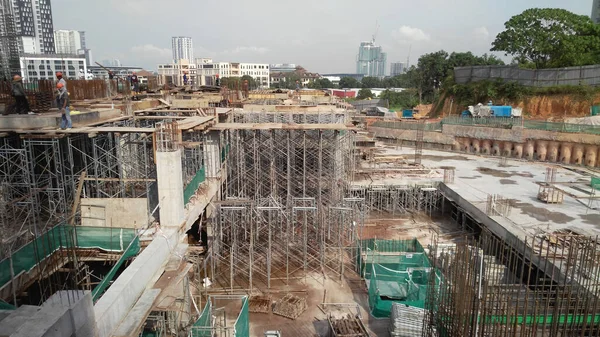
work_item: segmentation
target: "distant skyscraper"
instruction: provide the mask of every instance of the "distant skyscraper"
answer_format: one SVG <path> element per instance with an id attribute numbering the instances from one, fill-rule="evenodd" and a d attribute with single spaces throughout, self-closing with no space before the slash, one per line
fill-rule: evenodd
<path id="1" fill-rule="evenodd" d="M 172 42 L 173 60 L 176 64 L 179 60 L 183 59 L 188 60 L 191 64 L 194 60 L 193 53 L 193 46 L 191 37 L 173 37 Z"/>
<path id="2" fill-rule="evenodd" d="M 385 76 L 385 66 L 387 61 L 386 53 L 382 52 L 382 47 L 374 45 L 374 40 L 369 42 L 361 42 L 359 49 L 359 52 L 357 56 L 357 73 L 367 76 L 380 77 Z"/>
<path id="3" fill-rule="evenodd" d="M 591 18 L 596 24 L 600 24 L 600 0 L 594 0 L 593 3 Z"/>
<path id="4" fill-rule="evenodd" d="M 87 49 L 86 46 L 85 31 L 67 30 L 58 30 L 54 32 L 55 47 L 56 53 L 61 54 L 72 54 L 85 55 L 86 59 L 86 62 L 89 66 L 93 62 L 91 54 L 91 50 Z"/>
<path id="5" fill-rule="evenodd" d="M 392 62 L 390 68 L 390 76 L 397 76 L 402 74 L 406 72 L 406 64 L 402 62 Z"/>
<path id="6" fill-rule="evenodd" d="M 54 33 L 51 6 L 50 0 L 12 0 L 13 10 L 17 35 L 21 38 L 21 51 L 25 53 L 47 54 L 51 54 L 55 53 Z M 3 1 L 5 4 L 7 1 Z"/>

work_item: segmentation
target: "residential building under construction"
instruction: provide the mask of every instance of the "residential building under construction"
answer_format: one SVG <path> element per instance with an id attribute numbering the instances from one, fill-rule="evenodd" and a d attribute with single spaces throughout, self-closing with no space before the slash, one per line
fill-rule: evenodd
<path id="1" fill-rule="evenodd" d="M 60 115 L 50 102 L 52 85 L 41 81 L 28 95 L 37 114 L 0 116 L 0 336 L 532 336 L 600 336 L 600 248 L 597 237 L 600 230 L 600 136 L 591 129 L 542 129 L 524 124 L 517 128 L 455 120 L 392 120 L 365 116 L 321 91 L 249 91 L 245 88 L 161 89 L 153 87 L 133 101 L 128 89 L 103 80 L 70 81 L 73 129 L 58 130 Z M 11 104 L 5 86 L 0 86 L 0 103 Z"/>

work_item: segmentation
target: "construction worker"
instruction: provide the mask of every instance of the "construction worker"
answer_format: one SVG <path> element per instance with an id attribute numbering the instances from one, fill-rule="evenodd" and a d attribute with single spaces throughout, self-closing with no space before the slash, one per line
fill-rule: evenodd
<path id="1" fill-rule="evenodd" d="M 65 79 L 63 77 L 63 73 L 59 71 L 60 72 L 56 72 L 57 83 L 62 83 L 65 89 L 66 91 L 67 89 L 67 83 Z"/>
<path id="2" fill-rule="evenodd" d="M 60 128 L 63 130 L 67 129 L 67 130 L 72 128 L 72 123 L 70 115 L 70 108 L 69 110 L 70 103 L 69 96 L 65 87 L 62 83 L 58 82 L 56 86 L 58 93 L 56 99 L 57 106 L 61 114 L 61 119 Z"/>
<path id="3" fill-rule="evenodd" d="M 139 93 L 139 80 L 136 72 L 133 72 L 133 73 L 130 79 L 131 83 L 131 84 L 133 88 L 134 93 Z"/>
<path id="4" fill-rule="evenodd" d="M 188 81 L 187 72 L 184 72 L 183 79 L 184 85 L 187 85 L 188 83 Z"/>
<path id="5" fill-rule="evenodd" d="M 25 113 L 33 115 L 35 113 L 31 111 L 29 103 L 27 99 L 25 91 L 23 86 L 22 79 L 20 75 L 16 75 L 13 77 L 12 88 L 12 94 L 16 101 L 15 108 L 15 113 L 18 114 L 25 114 Z"/>

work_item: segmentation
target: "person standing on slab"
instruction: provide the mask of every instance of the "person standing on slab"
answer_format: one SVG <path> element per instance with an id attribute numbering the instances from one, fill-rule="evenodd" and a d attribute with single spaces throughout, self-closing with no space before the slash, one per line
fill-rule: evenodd
<path id="1" fill-rule="evenodd" d="M 12 89 L 12 94 L 16 101 L 15 108 L 15 114 L 35 114 L 31 111 L 29 103 L 27 99 L 25 91 L 23 85 L 21 76 L 17 75 L 13 76 Z"/>
<path id="2" fill-rule="evenodd" d="M 65 87 L 61 82 L 57 83 L 57 88 L 58 94 L 56 100 L 58 109 L 61 113 L 61 119 L 60 128 L 63 130 L 67 129 L 67 130 L 72 128 L 72 121 L 71 121 L 69 105 L 70 105 L 69 96 Z"/>

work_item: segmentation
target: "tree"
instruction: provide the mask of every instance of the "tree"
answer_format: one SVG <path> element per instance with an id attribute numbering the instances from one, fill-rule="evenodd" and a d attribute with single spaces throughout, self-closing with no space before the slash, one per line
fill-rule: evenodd
<path id="1" fill-rule="evenodd" d="M 321 89 L 334 88 L 335 86 L 329 79 L 325 78 L 318 78 L 320 79 L 315 79 L 313 82 L 309 83 L 308 87 L 312 89 Z"/>
<path id="2" fill-rule="evenodd" d="M 388 100 L 390 108 L 399 109 L 411 109 L 419 104 L 419 100 L 416 89 L 410 89 L 400 92 L 396 92 L 388 90 L 383 91 L 380 95 L 379 98 Z"/>
<path id="3" fill-rule="evenodd" d="M 364 77 L 361 82 L 363 88 L 378 88 L 382 87 L 382 81 L 381 81 L 376 77 Z"/>
<path id="4" fill-rule="evenodd" d="M 357 95 L 357 99 L 362 99 L 373 98 L 374 96 L 370 89 L 366 88 L 363 88 L 359 90 Z"/>
<path id="5" fill-rule="evenodd" d="M 418 59 L 419 77 L 419 88 L 423 96 L 428 100 L 434 99 L 433 98 L 435 91 L 441 87 L 442 82 L 447 75 L 448 66 L 447 63 L 448 53 L 442 50 L 437 52 L 423 55 Z"/>
<path id="6" fill-rule="evenodd" d="M 244 84 L 244 81 L 248 81 L 248 88 L 249 90 L 253 90 L 258 88 L 258 85 L 254 78 L 248 75 L 243 75 L 240 79 L 240 83 Z"/>
<path id="7" fill-rule="evenodd" d="M 339 83 L 339 87 L 342 88 L 357 88 L 361 87 L 361 83 L 359 81 L 352 77 L 342 77 Z"/>
<path id="8" fill-rule="evenodd" d="M 588 16 L 578 15 L 563 9 L 547 8 L 535 8 L 526 10 L 522 13 L 514 16 L 505 23 L 505 30 L 497 35 L 495 40 L 492 44 L 492 51 L 501 51 L 508 55 L 512 55 L 519 64 L 525 64 L 532 63 L 537 69 L 546 68 L 589 65 L 600 61 L 600 29 Z"/>
<path id="9" fill-rule="evenodd" d="M 221 87 L 227 87 L 231 89 L 241 89 L 240 78 L 236 77 L 222 77 L 220 83 Z"/>

